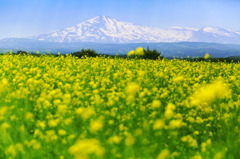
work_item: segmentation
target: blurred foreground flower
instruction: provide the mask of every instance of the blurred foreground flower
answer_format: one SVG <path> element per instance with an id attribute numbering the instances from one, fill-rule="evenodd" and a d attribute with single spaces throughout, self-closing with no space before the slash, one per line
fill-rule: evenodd
<path id="1" fill-rule="evenodd" d="M 6 79 L 2 79 L 4 80 L 0 81 L 0 95 L 6 91 L 8 86 L 8 80 Z"/>
<path id="2" fill-rule="evenodd" d="M 87 159 L 89 158 L 88 155 L 93 154 L 95 154 L 98 158 L 103 156 L 105 152 L 105 150 L 102 146 L 101 148 L 100 142 L 96 139 L 82 139 L 84 140 L 79 140 L 72 146 L 68 149 L 68 153 L 74 156 L 75 159 Z"/>
<path id="3" fill-rule="evenodd" d="M 91 117 L 93 115 L 95 115 L 95 111 L 93 107 L 89 107 L 85 108 L 84 107 L 80 107 L 75 110 L 75 114 L 82 117 L 83 119 L 87 119 Z"/>
<path id="4" fill-rule="evenodd" d="M 223 98 L 228 97 L 231 93 L 231 89 L 225 84 L 221 78 L 219 78 L 210 84 L 206 85 L 207 86 L 202 87 L 195 91 L 191 98 L 191 106 L 196 106 L 201 108 L 201 109 L 209 106 L 213 100 L 214 101 L 217 98 Z"/>
<path id="5" fill-rule="evenodd" d="M 168 157 L 170 153 L 169 150 L 165 149 L 161 151 L 161 152 L 157 157 L 157 159 L 163 159 L 167 158 L 167 155 Z"/>
<path id="6" fill-rule="evenodd" d="M 129 83 L 126 88 L 126 91 L 127 95 L 135 95 L 140 89 L 140 87 L 137 83 L 133 82 L 131 83 Z"/>
<path id="7" fill-rule="evenodd" d="M 137 47 L 135 51 L 133 50 L 129 51 L 127 55 L 129 56 L 133 55 L 137 55 L 140 56 L 144 55 L 144 49 L 142 47 L 138 47 L 138 49 Z"/>
<path id="8" fill-rule="evenodd" d="M 135 54 L 135 52 L 136 51 L 132 50 L 130 51 L 129 51 L 127 55 L 130 56 Z"/>
<path id="9" fill-rule="evenodd" d="M 138 47 L 136 50 L 136 55 L 140 55 L 140 56 L 144 55 L 144 49 L 142 47 Z"/>
<path id="10" fill-rule="evenodd" d="M 91 121 L 89 130 L 91 131 L 89 132 L 93 132 L 92 133 L 97 131 L 101 129 L 103 126 L 103 122 L 102 121 L 97 119 L 98 120 L 95 120 Z"/>
<path id="11" fill-rule="evenodd" d="M 205 54 L 204 58 L 207 59 L 208 59 L 210 55 L 208 54 L 209 53 Z"/>

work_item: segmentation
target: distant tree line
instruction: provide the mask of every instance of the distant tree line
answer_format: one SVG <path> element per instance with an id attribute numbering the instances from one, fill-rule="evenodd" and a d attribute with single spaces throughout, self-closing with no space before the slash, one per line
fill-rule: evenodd
<path id="1" fill-rule="evenodd" d="M 213 62 L 223 62 L 230 63 L 234 62 L 232 63 L 236 63 L 240 62 L 240 56 L 232 56 L 223 58 L 222 57 L 218 58 L 214 57 L 209 57 L 211 58 L 206 59 L 202 57 L 198 58 L 187 58 L 187 59 L 185 58 L 186 61 L 194 62 L 199 61 L 199 62 L 201 61 L 210 62 L 208 61 Z"/>
<path id="2" fill-rule="evenodd" d="M 115 57 L 127 59 L 137 58 L 138 59 L 151 59 L 149 60 L 163 59 L 164 57 L 165 56 L 161 56 L 161 52 L 158 52 L 156 49 L 150 50 L 148 46 L 146 51 L 144 48 L 144 55 L 142 56 L 137 56 L 131 55 L 131 57 L 128 57 L 127 54 L 123 55 L 118 55 L 100 54 L 96 53 L 96 51 L 95 50 L 87 49 L 83 49 L 80 51 L 68 54 L 79 58 L 91 57 L 95 57 L 99 56 L 107 58 L 115 58 Z M 204 57 L 196 58 L 177 58 L 180 59 L 192 62 L 201 61 L 221 62 L 232 63 L 230 62 L 238 63 L 240 60 L 240 56 L 229 56 L 231 57 L 227 57 L 223 58 L 222 57 L 218 58 L 215 58 L 211 57 L 207 59 L 203 58 Z M 31 53 L 24 51 L 20 50 L 16 52 L 18 53 L 10 53 L 13 55 L 30 55 L 39 57 L 43 54 Z M 59 55 L 57 54 L 52 54 L 48 53 L 43 55 L 50 56 L 48 55 L 58 57 Z M 62 56 L 66 57 L 67 55 L 65 54 L 63 55 L 61 55 Z M 5 55 L 3 54 L 5 53 L 0 53 L 0 55 Z M 5 54 L 9 54 L 10 52 L 6 53 Z"/>
<path id="3" fill-rule="evenodd" d="M 88 49 L 86 50 L 87 49 L 82 49 L 82 50 L 78 52 L 74 52 L 72 55 L 80 58 L 87 57 L 92 57 L 101 56 L 99 55 L 103 56 L 113 58 L 116 56 L 120 58 L 128 58 L 127 55 L 109 55 L 101 54 L 97 54 L 95 50 Z M 154 50 L 150 50 L 148 46 L 147 50 L 144 50 L 144 55 L 142 56 L 131 56 L 130 59 L 133 58 L 144 59 L 148 59 L 155 60 L 159 58 L 162 59 L 165 57 L 159 55 L 161 55 L 161 52 L 158 52 L 155 48 Z"/>

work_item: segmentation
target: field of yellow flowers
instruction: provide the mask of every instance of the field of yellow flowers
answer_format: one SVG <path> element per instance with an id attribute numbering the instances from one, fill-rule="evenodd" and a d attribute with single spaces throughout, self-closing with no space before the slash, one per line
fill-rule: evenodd
<path id="1" fill-rule="evenodd" d="M 29 55 L 13 55 L 9 54 L 0 56 L 0 159 L 72 159 L 155 159 L 234 159 L 239 158 L 240 136 L 240 114 L 238 108 L 240 104 L 240 64 L 234 63 L 189 62 L 182 60 L 146 60 L 110 58 L 99 57 L 95 58 L 76 58 L 72 56 L 63 57 L 63 56 L 56 57 L 44 55 L 37 57 Z"/>

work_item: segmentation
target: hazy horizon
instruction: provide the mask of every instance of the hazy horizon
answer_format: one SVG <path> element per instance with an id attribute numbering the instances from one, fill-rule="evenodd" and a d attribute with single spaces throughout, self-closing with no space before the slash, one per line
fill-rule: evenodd
<path id="1" fill-rule="evenodd" d="M 73 26 L 100 15 L 106 15 L 120 21 L 131 22 L 131 23 L 150 27 L 156 27 L 164 29 L 168 27 L 181 27 L 201 29 L 201 28 L 206 26 L 217 27 L 233 30 L 240 31 L 240 1 L 234 0 L 218 0 L 206 1 L 208 0 L 196 1 L 185 0 L 181 1 L 173 0 L 166 1 L 156 0 L 148 1 L 144 0 L 120 1 L 105 0 L 99 1 L 95 0 L 91 1 L 81 1 L 73 0 L 69 1 L 59 0 L 21 0 L 23 1 L 15 0 L 1 0 L 1 13 L 0 20 L 2 23 L 0 26 L 0 39 L 7 38 L 22 38 L 46 33 Z"/>

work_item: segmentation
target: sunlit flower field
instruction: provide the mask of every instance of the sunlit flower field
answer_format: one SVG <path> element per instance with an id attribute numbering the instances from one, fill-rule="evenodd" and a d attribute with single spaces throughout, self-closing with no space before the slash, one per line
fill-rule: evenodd
<path id="1" fill-rule="evenodd" d="M 10 55 L 0 55 L 0 159 L 7 159 L 95 159 L 207 159 L 237 159 L 240 155 L 240 114 L 238 108 L 240 104 L 240 64 L 234 63 L 189 62 L 182 60 L 146 60 L 110 58 L 99 57 L 95 58 L 76 58 L 72 56 L 65 57 L 61 56 L 57 57 L 43 55 L 39 57 L 28 55 Z"/>

